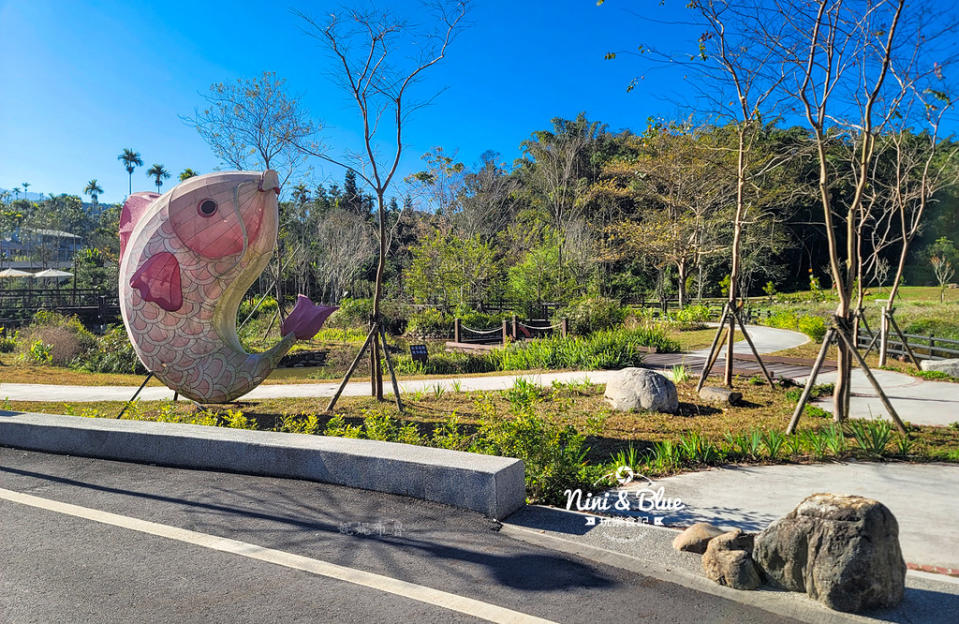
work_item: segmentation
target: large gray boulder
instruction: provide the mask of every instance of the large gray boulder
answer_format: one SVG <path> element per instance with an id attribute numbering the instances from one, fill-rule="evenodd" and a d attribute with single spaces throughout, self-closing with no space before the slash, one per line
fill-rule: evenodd
<path id="1" fill-rule="evenodd" d="M 925 360 L 921 361 L 920 366 L 923 371 L 940 371 L 954 377 L 959 377 L 959 358 L 954 359 L 934 360 Z"/>
<path id="2" fill-rule="evenodd" d="M 678 397 L 675 384 L 664 376 L 648 369 L 632 367 L 623 369 L 613 374 L 606 386 L 604 397 L 614 410 L 625 411 L 645 410 L 676 414 L 678 410 Z"/>
<path id="3" fill-rule="evenodd" d="M 755 538 L 753 557 L 772 585 L 788 590 L 804 592 L 835 610 L 851 612 L 897 605 L 903 598 L 906 567 L 899 544 L 897 522 L 890 510 L 877 501 L 861 497 L 822 493 L 809 496 L 785 517 L 777 520 Z"/>
<path id="4" fill-rule="evenodd" d="M 745 534 L 738 528 L 710 540 L 702 559 L 702 567 L 706 576 L 717 583 L 736 589 L 748 590 L 755 589 L 761 585 L 761 578 L 751 555 L 753 547 L 753 536 Z"/>

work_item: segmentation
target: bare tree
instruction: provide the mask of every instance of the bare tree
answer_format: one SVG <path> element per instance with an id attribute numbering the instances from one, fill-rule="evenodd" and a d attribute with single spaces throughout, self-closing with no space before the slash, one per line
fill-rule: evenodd
<path id="1" fill-rule="evenodd" d="M 219 159 L 236 169 L 274 169 L 281 173 L 281 187 L 296 170 L 305 155 L 297 146 L 302 145 L 313 145 L 319 126 L 311 120 L 296 98 L 285 92 L 285 80 L 279 78 L 272 72 L 264 72 L 260 78 L 240 79 L 233 83 L 214 83 L 205 97 L 206 107 L 183 119 L 194 126 Z"/>
<path id="2" fill-rule="evenodd" d="M 318 224 L 318 229 L 314 234 L 319 247 L 322 251 L 315 259 L 315 268 L 317 276 L 324 285 L 329 301 L 338 301 L 354 276 L 375 253 L 375 245 L 373 233 L 368 222 L 355 214 L 341 209 L 332 209 Z"/>
<path id="3" fill-rule="evenodd" d="M 398 167 L 403 150 L 403 125 L 410 114 L 427 102 L 412 103 L 413 89 L 427 70 L 443 60 L 455 35 L 463 23 L 469 7 L 469 0 L 450 0 L 429 5 L 423 14 L 433 14 L 433 29 L 417 28 L 387 11 L 348 9 L 321 22 L 298 11 L 309 34 L 321 42 L 334 60 L 341 83 L 356 105 L 362 125 L 364 154 L 352 156 L 353 165 L 313 145 L 297 143 L 303 151 L 352 170 L 373 190 L 377 200 L 379 252 L 374 289 L 370 337 L 365 344 L 371 344 L 370 359 L 373 395 L 381 400 L 383 396 L 382 372 L 379 343 L 371 338 L 379 326 L 383 279 L 387 252 L 386 195 Z M 406 59 L 397 59 L 403 50 L 415 50 L 414 55 Z M 380 130 L 390 137 L 381 141 Z"/>
<path id="4" fill-rule="evenodd" d="M 835 0 L 817 0 L 803 5 L 777 0 L 768 14 L 757 21 L 763 44 L 776 52 L 786 65 L 787 89 L 796 99 L 815 142 L 819 172 L 818 188 L 827 239 L 829 268 L 838 300 L 834 318 L 839 326 L 838 373 L 834 396 L 835 419 L 842 422 L 849 414 L 851 363 L 859 355 L 853 353 L 845 333 L 853 324 L 853 291 L 861 270 L 860 225 L 863 221 L 876 157 L 876 139 L 890 121 L 902 113 L 904 103 L 913 91 L 908 83 L 894 79 L 896 70 L 918 59 L 928 60 L 928 54 L 945 30 L 930 30 L 931 4 L 916 2 L 906 6 L 906 0 L 871 0 L 856 4 Z M 852 163 L 854 174 L 848 200 L 839 208 L 833 193 L 838 176 L 829 147 L 837 140 L 847 140 L 854 148 Z M 786 23 L 785 31 L 770 32 L 765 24 Z"/>
<path id="5" fill-rule="evenodd" d="M 464 182 L 463 195 L 460 202 L 461 210 L 454 218 L 455 225 L 467 238 L 478 234 L 486 242 L 490 242 L 495 235 L 506 228 L 513 219 L 513 195 L 519 188 L 518 180 L 507 172 L 502 165 L 496 162 L 498 155 L 494 152 L 485 152 L 481 157 L 482 164 L 477 170 L 466 174 Z"/>
<path id="6" fill-rule="evenodd" d="M 729 149 L 734 152 L 736 161 L 728 175 L 735 180 L 735 208 L 732 218 L 731 243 L 728 247 L 730 262 L 728 305 L 734 312 L 739 304 L 743 268 L 742 249 L 746 226 L 761 219 L 760 213 L 765 207 L 758 203 L 750 187 L 752 181 L 773 166 L 780 164 L 791 155 L 762 162 L 752 162 L 753 142 L 763 126 L 763 119 L 772 116 L 776 108 L 777 89 L 785 78 L 782 60 L 773 48 L 754 45 L 763 11 L 755 1 L 731 2 L 721 0 L 693 0 L 686 5 L 697 28 L 702 28 L 695 52 L 667 52 L 640 45 L 639 54 L 664 64 L 682 67 L 683 71 L 697 76 L 691 83 L 699 90 L 698 115 L 705 111 L 714 118 L 729 120 L 735 125 L 736 145 Z M 730 314 L 727 349 L 731 354 L 735 340 L 736 319 Z M 732 386 L 732 358 L 727 356 L 724 371 L 724 384 Z M 766 36 L 781 38 L 773 29 L 776 22 L 762 24 Z M 628 89 L 632 89 L 640 82 L 634 78 Z M 617 54 L 608 54 L 606 58 L 615 58 Z M 724 330 L 720 327 L 716 337 Z"/>
<path id="7" fill-rule="evenodd" d="M 916 136 L 904 128 L 890 135 L 893 152 L 894 172 L 888 184 L 886 218 L 876 230 L 884 234 L 875 238 L 874 247 L 881 249 L 893 243 L 898 243 L 899 253 L 889 295 L 885 303 L 880 325 L 879 365 L 884 366 L 888 357 L 889 317 L 892 312 L 912 242 L 920 230 L 927 207 L 934 202 L 938 192 L 959 182 L 959 168 L 956 163 L 959 147 L 951 146 L 944 151 L 938 135 L 944 116 L 952 107 L 952 101 L 941 90 L 917 91 L 916 102 L 920 104 L 928 125 L 926 133 Z M 877 259 L 877 275 L 881 270 L 881 264 Z M 885 272 L 890 268 L 887 261 Z"/>
<path id="8" fill-rule="evenodd" d="M 951 262 L 943 256 L 933 255 L 930 259 L 933 268 L 934 274 L 940 289 L 940 303 L 944 301 L 945 290 L 947 282 L 951 279 L 955 272 Z"/>

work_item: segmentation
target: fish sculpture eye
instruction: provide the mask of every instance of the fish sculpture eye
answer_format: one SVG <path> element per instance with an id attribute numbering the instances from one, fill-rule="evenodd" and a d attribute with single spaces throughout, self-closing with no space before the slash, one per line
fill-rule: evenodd
<path id="1" fill-rule="evenodd" d="M 257 240 L 263 215 L 265 194 L 259 191 L 254 180 L 228 179 L 221 182 L 216 182 L 186 191 L 174 189 L 171 193 L 168 211 L 170 224 L 177 236 L 187 248 L 204 258 L 215 259 L 243 253 L 247 245 Z M 189 189 L 191 184 L 188 180 L 183 186 Z M 192 186 L 198 186 L 198 181 L 193 181 Z"/>
<path id="2" fill-rule="evenodd" d="M 198 209 L 199 214 L 204 217 L 211 217 L 217 213 L 218 207 L 217 203 L 210 199 L 205 199 L 199 204 Z"/>

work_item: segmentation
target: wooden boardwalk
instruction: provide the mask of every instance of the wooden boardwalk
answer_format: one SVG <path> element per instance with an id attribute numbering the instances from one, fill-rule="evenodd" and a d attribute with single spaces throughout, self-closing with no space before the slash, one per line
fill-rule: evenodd
<path id="1" fill-rule="evenodd" d="M 770 354 L 762 356 L 763 362 L 774 379 L 793 379 L 807 377 L 814 363 L 812 359 L 782 357 Z M 643 367 L 661 370 L 671 370 L 674 366 L 685 365 L 692 375 L 699 375 L 706 361 L 706 357 L 682 353 L 651 353 L 644 356 Z M 745 377 L 762 376 L 762 370 L 753 356 L 733 353 L 733 373 Z M 725 365 L 725 357 L 718 357 L 710 375 L 720 375 Z M 819 374 L 836 371 L 834 363 L 824 362 Z"/>

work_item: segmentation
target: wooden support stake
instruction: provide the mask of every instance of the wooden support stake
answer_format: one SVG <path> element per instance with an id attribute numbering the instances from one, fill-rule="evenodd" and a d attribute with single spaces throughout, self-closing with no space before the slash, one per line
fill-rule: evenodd
<path id="1" fill-rule="evenodd" d="M 921 368 L 920 364 L 903 333 L 900 329 L 892 314 L 888 314 L 888 320 L 902 341 L 904 347 L 913 363 L 917 368 Z"/>
<path id="2" fill-rule="evenodd" d="M 371 341 L 374 337 L 376 333 L 376 324 L 371 329 L 359 351 L 347 371 L 339 386 L 327 406 L 326 412 L 332 412 L 338 399 L 342 393 L 351 376 L 357 367 Z"/>
<path id="3" fill-rule="evenodd" d="M 867 347 L 866 352 L 862 355 L 867 358 L 874 347 L 881 336 L 881 332 L 874 334 L 870 331 L 870 335 L 872 335 L 872 339 Z"/>
<path id="4" fill-rule="evenodd" d="M 145 378 L 130 400 L 126 403 L 120 412 L 116 417 L 116 419 L 120 419 L 127 410 L 130 405 L 135 401 L 140 393 L 149 381 L 155 374 L 150 370 Z"/>
<path id="5" fill-rule="evenodd" d="M 454 320 L 454 333 L 453 340 L 458 343 L 462 342 L 461 337 L 461 319 L 457 317 Z"/>
<path id="6" fill-rule="evenodd" d="M 844 328 L 840 328 L 837 332 L 840 338 L 852 352 L 862 370 L 878 395 L 880 399 L 902 435 L 908 436 L 908 432 L 895 409 L 877 381 L 863 358 L 853 346 L 850 337 L 845 333 Z"/>
<path id="7" fill-rule="evenodd" d="M 379 332 L 388 369 L 391 377 L 395 400 L 398 409 L 402 414 L 404 410 L 401 398 L 397 379 L 389 352 L 387 340 L 385 332 L 381 326 Z"/>
<path id="8" fill-rule="evenodd" d="M 720 322 L 713 340 L 697 386 L 697 392 L 699 392 L 704 384 L 707 377 L 712 368 L 718 354 L 717 345 L 721 343 L 720 337 L 724 335 L 726 328 L 725 322 L 727 317 L 728 310 L 725 304 L 720 318 Z"/>
<path id="9" fill-rule="evenodd" d="M 816 380 L 826 356 L 829 345 L 833 342 L 836 332 L 836 328 L 830 327 L 824 337 L 822 345 L 806 383 L 802 394 L 798 402 L 786 431 L 786 435 L 792 435 L 795 431 L 802 413 Z"/>
<path id="10" fill-rule="evenodd" d="M 774 381 L 764 364 L 742 321 L 739 317 L 737 312 L 735 310 L 732 314 L 739 326 L 741 331 L 767 380 L 771 388 L 775 387 Z M 732 354 L 727 354 L 727 357 L 732 357 Z"/>

